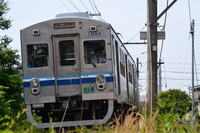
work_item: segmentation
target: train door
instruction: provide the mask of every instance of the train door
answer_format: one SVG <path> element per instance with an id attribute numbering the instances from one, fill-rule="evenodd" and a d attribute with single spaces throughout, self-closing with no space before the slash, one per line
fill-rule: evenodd
<path id="1" fill-rule="evenodd" d="M 116 84 L 118 91 L 118 95 L 122 94 L 121 93 L 121 89 L 120 80 L 120 73 L 119 68 L 120 70 L 119 65 L 119 52 L 118 47 L 118 43 L 115 39 L 115 47 L 114 45 L 115 49 L 114 52 L 115 50 L 114 56 L 115 54 L 116 66 L 115 64 L 116 68 L 115 68 L 117 72 L 116 76 L 117 80 L 116 78 Z"/>
<path id="2" fill-rule="evenodd" d="M 128 70 L 128 61 L 126 53 L 125 56 L 125 71 L 126 75 L 125 73 L 126 83 L 126 87 L 127 91 L 126 89 L 127 93 L 126 91 L 127 95 L 127 99 L 129 102 L 129 83 Z"/>
<path id="3" fill-rule="evenodd" d="M 78 36 L 70 36 L 68 37 L 56 37 L 52 40 L 54 40 L 54 71 L 56 79 L 56 96 L 59 97 L 73 96 L 81 94 L 80 79 L 80 55 L 79 50 L 80 48 Z"/>

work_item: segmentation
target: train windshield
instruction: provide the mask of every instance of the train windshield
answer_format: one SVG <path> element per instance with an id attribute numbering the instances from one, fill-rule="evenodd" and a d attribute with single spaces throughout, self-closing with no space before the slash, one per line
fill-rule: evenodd
<path id="1" fill-rule="evenodd" d="M 28 64 L 28 68 L 43 67 L 48 66 L 48 45 L 46 44 L 34 44 L 32 45 L 27 45 L 27 54 Z"/>
<path id="2" fill-rule="evenodd" d="M 84 41 L 84 55 L 85 63 L 88 64 L 95 64 L 106 63 L 107 60 L 106 59 L 105 41 L 103 40 L 91 40 L 89 41 Z"/>
<path id="3" fill-rule="evenodd" d="M 61 66 L 68 66 L 73 65 L 75 64 L 75 60 L 74 45 L 74 41 L 72 40 L 68 40 L 64 41 L 60 41 L 59 43 L 60 63 Z"/>

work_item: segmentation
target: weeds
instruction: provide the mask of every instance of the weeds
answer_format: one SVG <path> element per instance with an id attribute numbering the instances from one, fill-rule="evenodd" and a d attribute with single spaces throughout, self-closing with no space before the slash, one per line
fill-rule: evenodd
<path id="1" fill-rule="evenodd" d="M 131 108 L 126 115 L 125 118 L 116 118 L 114 122 L 109 123 L 106 125 L 98 125 L 91 127 L 93 128 L 82 127 L 78 127 L 72 130 L 64 130 L 64 127 L 61 131 L 61 133 L 196 133 L 200 132 L 200 125 L 195 125 L 194 129 L 188 124 L 180 120 L 179 116 L 175 114 L 174 115 L 170 113 L 162 114 L 160 114 L 157 110 L 152 116 L 148 115 L 146 111 L 139 113 L 133 112 Z M 16 117 L 15 119 L 12 119 L 8 116 L 3 117 L 5 118 L 0 118 L 0 132 L 3 133 L 52 133 L 56 133 L 56 132 L 52 126 L 49 130 L 38 129 L 34 127 L 25 119 L 24 120 L 25 110 L 22 110 Z"/>

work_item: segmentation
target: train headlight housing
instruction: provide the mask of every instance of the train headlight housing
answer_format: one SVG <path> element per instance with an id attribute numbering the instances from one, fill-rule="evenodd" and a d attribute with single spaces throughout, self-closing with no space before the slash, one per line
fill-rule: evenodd
<path id="1" fill-rule="evenodd" d="M 33 78 L 30 82 L 32 87 L 37 88 L 35 87 L 39 87 L 39 80 L 34 78 L 34 80 Z"/>
<path id="2" fill-rule="evenodd" d="M 102 74 L 101 74 L 97 76 L 97 82 L 99 83 L 103 83 L 105 80 L 105 76 Z"/>

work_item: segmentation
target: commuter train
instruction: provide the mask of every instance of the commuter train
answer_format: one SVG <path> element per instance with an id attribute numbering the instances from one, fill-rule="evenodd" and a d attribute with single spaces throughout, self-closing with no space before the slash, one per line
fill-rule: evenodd
<path id="1" fill-rule="evenodd" d="M 30 122 L 39 128 L 48 128 L 52 126 L 57 127 L 64 127 L 90 125 L 103 124 L 110 120 L 115 113 L 131 106 L 138 106 L 139 99 L 137 63 L 133 59 L 110 24 L 105 22 L 93 19 L 86 13 L 68 13 L 56 15 L 56 18 L 35 24 L 23 29 L 20 31 L 21 39 L 21 47 L 23 67 L 23 79 L 24 97 L 27 110 L 27 116 Z M 41 116 L 41 122 L 36 122 L 35 115 Z"/>

